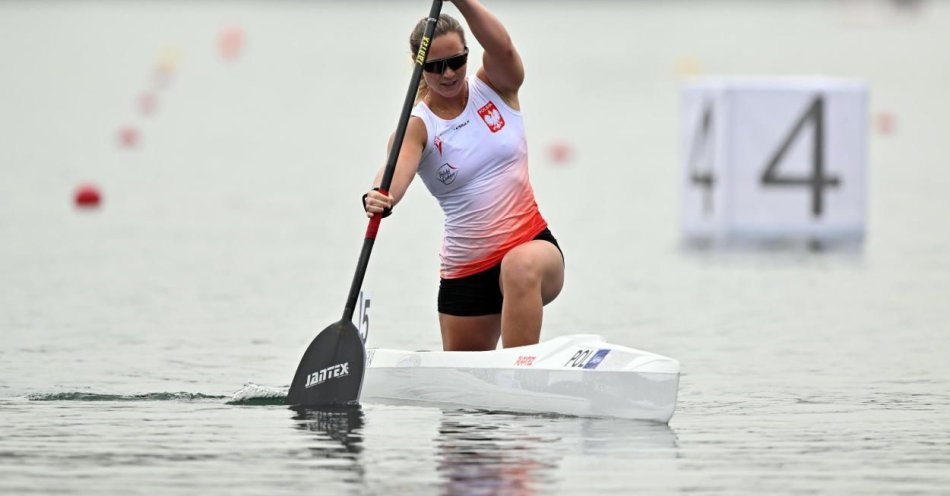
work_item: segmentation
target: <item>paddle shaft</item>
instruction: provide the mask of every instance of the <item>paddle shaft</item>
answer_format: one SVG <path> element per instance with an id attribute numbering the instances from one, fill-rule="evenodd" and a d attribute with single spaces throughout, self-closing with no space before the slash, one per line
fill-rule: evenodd
<path id="1" fill-rule="evenodd" d="M 427 58 L 429 46 L 440 14 L 443 0 L 433 0 L 423 37 L 416 55 L 414 68 L 411 79 L 387 161 L 379 191 L 388 195 L 399 154 L 403 142 L 423 70 L 424 63 Z M 351 321 L 379 227 L 382 218 L 382 214 L 376 214 L 369 221 L 361 252 L 343 313 L 342 320 L 347 322 Z"/>

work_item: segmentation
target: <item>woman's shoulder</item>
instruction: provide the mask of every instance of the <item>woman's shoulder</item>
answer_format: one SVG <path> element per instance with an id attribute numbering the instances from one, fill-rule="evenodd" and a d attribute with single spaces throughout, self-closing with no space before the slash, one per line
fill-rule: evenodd
<path id="1" fill-rule="evenodd" d="M 414 105 L 411 110 L 410 115 L 414 117 L 418 117 L 422 119 L 428 118 L 432 113 L 428 106 L 423 99 L 419 99 Z"/>
<path id="2" fill-rule="evenodd" d="M 520 113 L 520 103 L 517 92 L 504 92 L 496 88 L 490 80 L 484 68 L 479 68 L 475 76 L 469 76 L 470 83 L 475 89 L 485 95 L 489 99 L 496 97 L 501 100 L 504 104 L 517 113 Z"/>
<path id="3" fill-rule="evenodd" d="M 420 144 L 424 152 L 427 147 L 428 141 L 428 132 L 429 125 L 424 117 L 412 115 L 408 122 L 404 141 L 413 142 Z"/>

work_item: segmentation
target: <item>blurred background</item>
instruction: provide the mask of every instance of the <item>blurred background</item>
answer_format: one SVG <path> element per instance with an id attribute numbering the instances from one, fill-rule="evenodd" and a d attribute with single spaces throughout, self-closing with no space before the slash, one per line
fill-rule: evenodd
<path id="1" fill-rule="evenodd" d="M 545 312 L 544 337 L 591 331 L 619 343 L 671 356 L 682 362 L 681 405 L 661 440 L 662 459 L 633 482 L 605 488 L 606 493 L 642 488 L 782 490 L 937 491 L 946 485 L 948 392 L 947 296 L 950 292 L 950 177 L 946 117 L 950 112 L 950 2 L 916 0 L 486 2 L 509 29 L 527 67 L 522 99 L 528 133 L 532 178 L 541 211 L 566 252 L 567 280 L 563 294 Z M 118 396 L 177 391 L 225 398 L 247 382 L 284 387 L 313 335 L 340 316 L 367 224 L 358 200 L 384 160 L 410 76 L 408 33 L 429 5 L 411 1 L 1 1 L 0 7 L 0 398 L 6 398 L 10 458 L 36 470 L 55 463 L 46 448 L 14 433 L 49 408 L 25 399 L 77 391 Z M 682 145 L 680 88 L 697 77 L 742 75 L 825 76 L 862 81 L 868 89 L 866 236 L 858 250 L 817 251 L 782 245 L 739 250 L 694 248 L 683 244 L 680 222 Z M 411 349 L 440 348 L 435 306 L 442 216 L 436 203 L 418 182 L 381 228 L 364 286 L 374 298 L 369 346 Z M 536 488 L 589 488 L 581 480 L 625 465 L 627 457 L 606 451 L 587 462 L 560 460 L 558 479 L 539 468 Z M 367 426 L 426 423 L 429 417 L 378 410 Z M 35 477 L 7 464 L 8 488 L 43 487 Z M 211 463 L 253 462 L 221 453 Z M 797 478 L 774 471 L 777 465 L 797 467 Z M 397 447 L 380 439 L 377 449 L 393 456 Z M 416 489 L 438 482 L 437 474 L 423 477 Z M 470 40 L 474 63 L 482 50 Z"/>

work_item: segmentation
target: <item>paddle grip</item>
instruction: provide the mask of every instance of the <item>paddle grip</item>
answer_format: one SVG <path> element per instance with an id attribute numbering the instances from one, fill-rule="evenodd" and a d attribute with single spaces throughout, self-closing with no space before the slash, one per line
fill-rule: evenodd
<path id="1" fill-rule="evenodd" d="M 383 215 L 382 213 L 375 213 L 369 221 L 365 236 L 365 239 L 371 239 L 375 240 Z M 382 194 L 388 196 L 388 191 L 382 188 L 378 188 L 378 191 Z"/>

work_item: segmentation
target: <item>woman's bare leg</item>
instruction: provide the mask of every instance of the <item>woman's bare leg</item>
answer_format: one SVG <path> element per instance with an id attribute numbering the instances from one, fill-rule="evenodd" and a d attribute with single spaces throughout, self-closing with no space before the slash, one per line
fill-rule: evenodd
<path id="1" fill-rule="evenodd" d="M 504 348 L 534 344 L 539 341 L 543 314 L 543 306 L 557 297 L 563 287 L 564 277 L 564 264 L 560 251 L 552 243 L 542 240 L 532 240 L 509 251 L 502 261 L 500 283 L 502 293 L 504 297 L 501 318 L 501 337 Z"/>
<path id="2" fill-rule="evenodd" d="M 501 330 L 501 314 L 467 317 L 456 316 L 440 313 L 439 318 L 444 351 L 487 351 L 496 349 Z"/>

